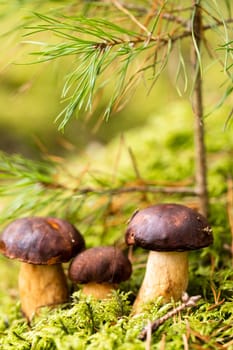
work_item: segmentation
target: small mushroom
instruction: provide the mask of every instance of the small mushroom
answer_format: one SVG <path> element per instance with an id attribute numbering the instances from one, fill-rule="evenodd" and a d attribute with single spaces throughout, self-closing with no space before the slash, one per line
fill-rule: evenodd
<path id="1" fill-rule="evenodd" d="M 132 270 L 131 264 L 129 260 L 119 248 L 111 246 L 102 246 L 88 249 L 82 252 L 74 258 L 69 267 L 68 276 L 74 283 L 83 284 L 83 293 L 87 295 L 91 295 L 97 299 L 103 299 L 108 298 L 113 290 L 118 288 L 119 283 L 126 280 L 130 277 Z"/>
<path id="2" fill-rule="evenodd" d="M 68 261 L 80 251 L 84 249 L 85 245 L 84 239 L 78 230 L 71 224 L 63 220 L 50 217 L 45 218 L 41 217 L 30 217 L 26 218 L 21 218 L 14 221 L 7 226 L 0 237 L 0 252 L 8 258 L 21 261 L 19 276 L 19 292 L 22 311 L 30 322 L 37 309 L 43 306 L 51 306 L 62 303 L 67 301 L 69 296 L 68 285 L 61 263 Z"/>
<path id="3" fill-rule="evenodd" d="M 194 210 L 188 207 L 178 204 L 158 204 L 138 211 L 131 219 L 127 228 L 125 239 L 127 244 L 141 247 L 150 251 L 149 254 L 144 279 L 141 286 L 133 306 L 133 312 L 136 314 L 141 312 L 142 306 L 145 302 L 153 301 L 157 297 L 162 296 L 164 301 L 179 300 L 186 289 L 188 285 L 188 251 L 202 248 L 210 245 L 213 241 L 212 231 L 206 219 Z"/>

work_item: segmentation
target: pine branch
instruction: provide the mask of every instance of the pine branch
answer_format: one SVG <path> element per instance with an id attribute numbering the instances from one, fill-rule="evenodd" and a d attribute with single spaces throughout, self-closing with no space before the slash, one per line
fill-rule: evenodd
<path id="1" fill-rule="evenodd" d="M 85 167 L 75 174 L 70 172 L 67 168 L 58 163 L 47 160 L 41 162 L 29 160 L 17 155 L 7 155 L 1 152 L 0 157 L 0 194 L 3 204 L 0 223 L 18 217 L 41 213 L 63 217 L 72 216 L 73 220 L 77 220 L 81 208 L 88 206 L 88 201 L 94 204 L 95 210 L 90 213 L 85 213 L 85 208 L 82 215 L 93 218 L 106 212 L 109 207 L 109 203 L 118 198 L 123 198 L 121 206 L 124 207 L 126 199 L 130 198 L 130 194 L 138 194 L 138 201 L 142 198 L 139 194 L 145 193 L 152 194 L 162 193 L 169 194 L 195 195 L 196 191 L 191 187 L 182 186 L 178 183 L 162 186 L 159 184 L 147 182 L 140 177 L 140 183 L 134 182 L 129 183 L 127 179 L 123 180 L 115 176 L 115 186 L 112 185 L 112 177 L 107 174 L 98 174 L 98 172 Z"/>
<path id="2" fill-rule="evenodd" d="M 16 185 L 22 186 L 23 184 L 36 183 L 42 183 L 47 185 L 51 183 L 53 174 L 52 162 L 47 161 L 41 162 L 37 161 L 37 162 L 24 158 L 19 155 L 12 155 L 10 156 L 0 151 L 0 178 L 2 182 L 9 181 L 17 179 Z M 0 190 L 2 194 L 4 191 L 9 192 L 14 191 L 14 189 L 5 187 L 4 184 Z"/>
<path id="3" fill-rule="evenodd" d="M 174 9 L 170 13 L 167 8 L 156 9 L 153 27 L 153 32 L 158 26 L 157 35 L 145 28 L 123 3 L 116 1 L 113 4 L 136 24 L 136 29 L 132 30 L 129 26 L 122 26 L 103 19 L 73 16 L 61 16 L 57 18 L 36 13 L 35 16 L 43 22 L 26 28 L 28 36 L 43 32 L 49 32 L 60 38 L 61 42 L 53 45 L 31 41 L 26 41 L 41 46 L 41 50 L 32 53 L 40 58 L 35 63 L 53 60 L 65 56 L 75 56 L 76 62 L 74 68 L 67 77 L 62 93 L 62 100 L 66 105 L 55 121 L 61 120 L 59 128 L 63 129 L 74 114 L 80 111 L 91 111 L 94 99 L 98 96 L 98 91 L 111 83 L 108 77 L 114 74 L 116 78 L 116 83 L 104 113 L 106 120 L 112 112 L 118 108 L 119 97 L 126 96 L 123 91 L 127 91 L 127 99 L 129 98 L 131 89 L 127 87 L 134 86 L 139 80 L 139 74 L 143 74 L 147 71 L 152 71 L 152 79 L 151 89 L 160 76 L 168 61 L 170 53 L 175 43 L 193 36 L 193 31 L 189 20 L 184 20 L 174 15 Z M 229 18 L 223 21 L 212 16 L 214 23 L 202 25 L 202 32 L 232 23 L 233 19 Z M 136 63 L 140 58 L 144 63 L 143 69 L 138 69 Z M 166 23 L 176 24 L 175 28 L 167 26 Z M 210 13 L 200 7 L 200 11 L 206 12 L 210 18 Z M 159 28 L 162 22 L 164 28 L 161 32 Z M 157 72 L 153 77 L 153 71 Z"/>

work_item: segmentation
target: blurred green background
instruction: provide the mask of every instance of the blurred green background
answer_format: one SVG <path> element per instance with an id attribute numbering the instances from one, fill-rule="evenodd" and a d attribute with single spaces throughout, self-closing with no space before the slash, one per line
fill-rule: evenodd
<path id="1" fill-rule="evenodd" d="M 127 130 L 143 126 L 152 118 L 166 118 L 167 123 L 172 116 L 172 123 L 176 124 L 176 116 L 173 112 L 179 105 L 186 110 L 187 117 L 190 121 L 190 131 L 192 131 L 192 113 L 190 101 L 190 93 L 192 89 L 192 82 L 189 80 L 187 89 L 181 97 L 177 91 L 177 85 L 182 93 L 184 89 L 184 81 L 182 77 L 176 78 L 176 74 L 179 62 L 179 58 L 176 51 L 171 56 L 166 69 L 150 93 L 148 95 L 149 85 L 148 81 L 142 81 L 127 105 L 119 112 L 111 116 L 108 121 L 101 120 L 101 115 L 108 97 L 108 91 L 105 91 L 94 110 L 93 115 L 80 114 L 78 118 L 74 117 L 65 129 L 64 133 L 58 132 L 58 123 L 55 123 L 55 118 L 64 107 L 60 100 L 61 93 L 65 77 L 73 63 L 73 58 L 60 59 L 56 62 L 51 62 L 40 64 L 26 64 L 36 60 L 30 54 L 36 47 L 25 42 L 28 38 L 24 37 L 25 29 L 15 30 L 24 22 L 26 18 L 31 16 L 30 9 L 37 10 L 37 8 L 31 7 L 26 2 L 22 2 L 23 6 L 15 1 L 6 16 L 2 16 L 0 24 L 1 40 L 0 75 L 0 149 L 12 153 L 17 152 L 32 158 L 38 158 L 44 152 L 55 154 L 68 154 L 83 150 L 88 144 L 93 143 L 100 146 L 108 144 L 114 137 L 122 133 L 126 134 Z M 206 56 L 204 64 L 203 79 L 204 100 L 207 112 L 213 109 L 221 99 L 226 87 L 224 84 L 225 74 L 221 65 Z M 219 138 L 225 137 L 230 132 L 230 126 L 224 129 L 228 114 L 231 109 L 232 100 L 231 95 L 226 101 L 222 110 L 218 110 L 206 119 L 207 134 L 214 125 L 219 133 Z M 54 8 L 59 8 L 60 2 L 55 1 L 45 5 Z M 183 48 L 185 57 L 189 58 L 189 42 Z M 216 48 L 222 43 L 216 41 Z M 224 60 L 224 51 L 221 58 Z M 155 139 L 158 135 L 156 129 Z M 214 36 L 209 38 L 216 40 Z"/>

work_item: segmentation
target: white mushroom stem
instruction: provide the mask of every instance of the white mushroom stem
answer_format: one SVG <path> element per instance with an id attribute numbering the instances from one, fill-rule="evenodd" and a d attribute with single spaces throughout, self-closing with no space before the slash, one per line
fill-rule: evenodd
<path id="1" fill-rule="evenodd" d="M 24 263 L 21 263 L 21 266 L 19 274 L 19 291 L 21 303 L 21 307 L 22 311 L 29 321 L 30 321 L 39 308 L 43 306 L 54 306 L 58 304 L 66 302 L 68 299 L 69 294 L 68 287 L 65 275 L 61 264 L 47 265 L 36 265 Z"/>
<path id="2" fill-rule="evenodd" d="M 108 283 L 102 283 L 90 282 L 84 285 L 82 290 L 85 295 L 92 295 L 94 298 L 99 299 L 106 299 L 111 297 L 112 295 L 113 290 L 115 290 L 118 288 L 118 284 Z"/>
<path id="3" fill-rule="evenodd" d="M 150 302 L 162 295 L 164 302 L 168 302 L 172 299 L 176 301 L 180 299 L 183 293 L 186 289 L 188 285 L 188 252 L 160 252 L 150 251 L 147 262 L 145 276 L 133 306 L 133 314 L 141 313 L 144 303 Z"/>

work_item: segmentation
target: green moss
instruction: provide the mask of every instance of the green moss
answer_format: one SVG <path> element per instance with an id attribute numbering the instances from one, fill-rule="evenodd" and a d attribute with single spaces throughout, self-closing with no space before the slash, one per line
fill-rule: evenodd
<path id="1" fill-rule="evenodd" d="M 139 334 L 148 321 L 160 317 L 175 305 L 170 304 L 162 305 L 160 299 L 146 308 L 144 314 L 133 317 L 129 315 L 130 308 L 127 293 L 115 293 L 111 300 L 97 301 L 76 292 L 73 297 L 73 303 L 62 308 L 50 311 L 44 309 L 30 327 L 22 320 L 14 320 L 8 329 L 1 332 L 0 345 L 4 350 L 17 348 L 26 350 L 31 349 L 43 350 L 50 349 L 68 350 L 73 349 L 121 349 L 145 349 L 145 344 L 137 338 Z M 166 349 L 183 349 L 185 337 L 189 344 L 199 345 L 209 349 L 226 344 L 232 340 L 231 324 L 233 320 L 232 297 L 222 302 L 216 303 L 202 299 L 195 308 L 187 310 L 167 321 L 152 335 L 151 349 L 158 349 L 162 341 L 166 343 Z"/>

